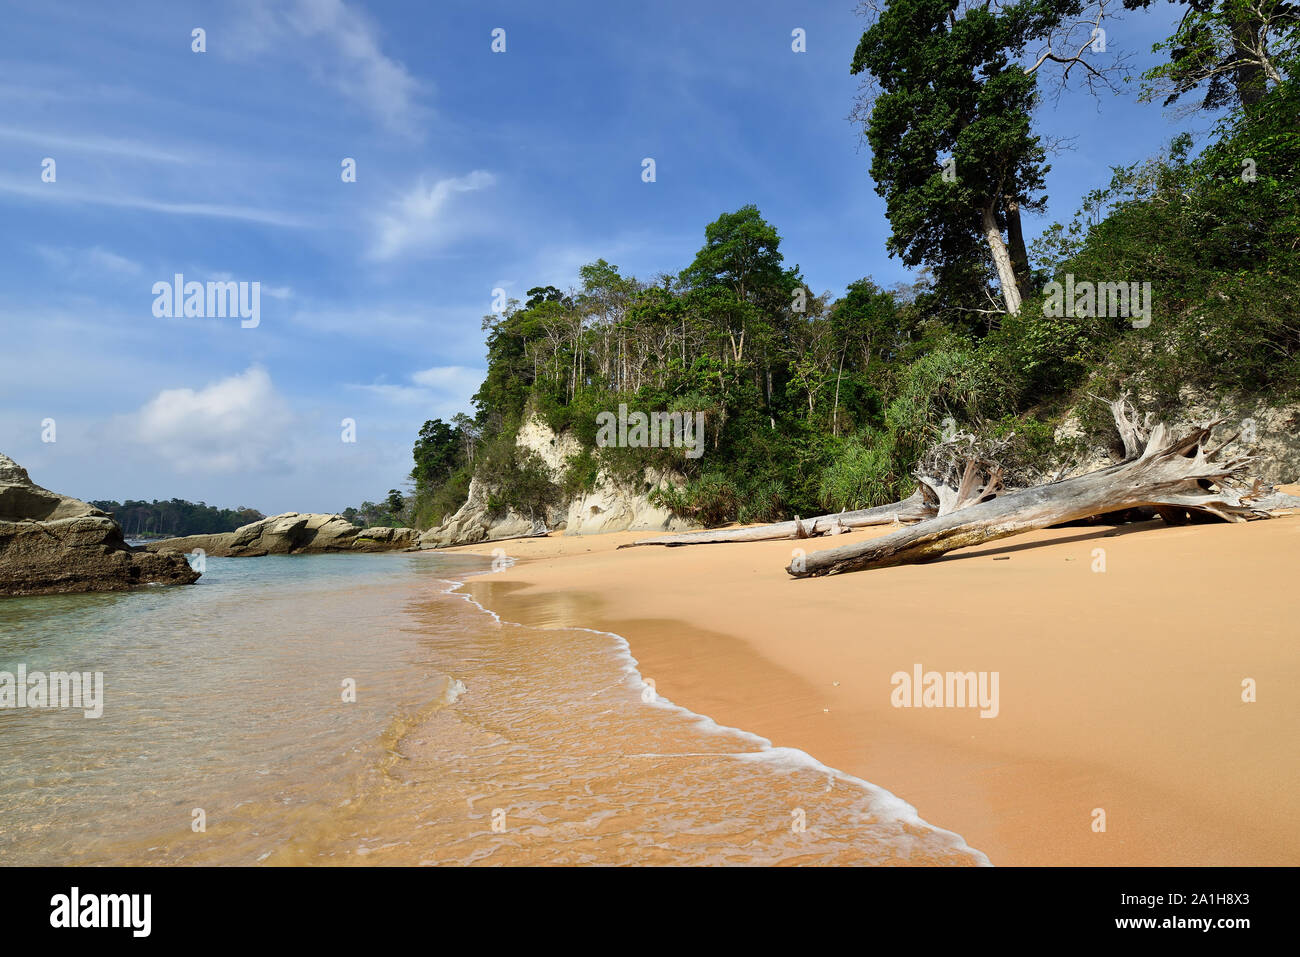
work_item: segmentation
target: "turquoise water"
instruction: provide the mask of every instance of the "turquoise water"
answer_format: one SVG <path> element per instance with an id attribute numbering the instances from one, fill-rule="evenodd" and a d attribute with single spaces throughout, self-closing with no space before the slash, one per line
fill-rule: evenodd
<path id="1" fill-rule="evenodd" d="M 205 575 L 194 585 L 103 594 L 0 598 L 0 670 L 103 672 L 103 716 L 88 720 L 80 710 L 0 710 L 0 864 L 131 862 L 184 858 L 198 807 L 210 832 L 251 807 L 306 805 L 347 786 L 347 777 L 369 762 L 393 716 L 434 696 L 443 677 L 430 663 L 422 633 L 407 618 L 410 595 L 422 587 L 441 591 L 438 574 L 485 567 L 482 559 L 424 554 L 207 558 Z M 356 682 L 356 703 L 343 701 L 346 679 Z M 264 832 L 252 843 L 272 849 L 277 835 Z M 261 814 L 258 827 L 274 822 Z"/>

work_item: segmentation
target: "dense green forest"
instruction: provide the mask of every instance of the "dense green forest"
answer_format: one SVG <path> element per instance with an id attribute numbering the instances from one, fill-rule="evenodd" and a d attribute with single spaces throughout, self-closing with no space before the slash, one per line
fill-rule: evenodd
<path id="1" fill-rule="evenodd" d="M 635 482 L 646 465 L 672 466 L 688 479 L 684 489 L 656 494 L 678 513 L 708 524 L 775 519 L 899 500 L 912 490 L 909 471 L 946 424 L 992 437 L 1014 434 L 1010 455 L 1026 468 L 1044 466 L 1064 452 L 1053 444 L 1053 429 L 1068 408 L 1079 408 L 1087 440 L 1104 441 L 1107 410 L 1083 398 L 1134 389 L 1157 413 L 1171 410 L 1189 385 L 1216 395 L 1295 397 L 1300 386 L 1300 96 L 1294 80 L 1300 24 L 1295 3 L 1201 0 L 1187 5 L 1177 34 L 1158 49 L 1168 59 L 1144 75 L 1142 90 L 1153 111 L 1178 100 L 1216 127 L 1201 143 L 1182 133 L 1158 157 L 1113 169 L 1111 179 L 1079 199 L 1073 220 L 1052 225 L 1026 248 L 1020 212 L 1044 209 L 1049 150 L 1032 125 L 1042 94 L 1077 76 L 1106 90 L 1118 74 L 1091 53 L 1064 42 L 1098 7 L 1050 0 L 997 5 L 946 0 L 881 0 L 848 69 L 866 80 L 854 113 L 872 150 L 871 173 L 892 227 L 887 251 L 918 271 L 914 285 L 885 289 L 865 276 L 836 297 L 807 289 L 799 266 L 788 263 L 778 230 L 751 204 L 707 224 L 699 252 L 677 272 L 636 279 L 603 259 L 582 268 L 578 288 L 537 287 L 485 320 L 488 368 L 470 415 L 426 422 L 415 445 L 414 493 L 390 514 L 424 528 L 460 506 L 475 474 L 489 487 L 492 504 L 529 514 L 592 486 L 598 469 Z M 640 411 L 703 411 L 706 453 L 694 461 L 672 448 L 597 448 L 596 416 L 621 404 Z M 530 414 L 579 437 L 583 448 L 557 481 L 513 440 Z M 1083 292 L 1062 307 L 1061 288 Z M 1117 310 L 1120 289 L 1135 298 Z"/>
<path id="2" fill-rule="evenodd" d="M 91 501 L 91 505 L 108 513 L 121 525 L 126 537 L 166 537 L 216 533 L 230 531 L 265 517 L 261 512 L 244 506 L 234 509 L 219 509 L 205 504 L 173 499 L 169 501 L 156 500 L 152 502 L 129 500 L 123 503 L 112 501 Z"/>

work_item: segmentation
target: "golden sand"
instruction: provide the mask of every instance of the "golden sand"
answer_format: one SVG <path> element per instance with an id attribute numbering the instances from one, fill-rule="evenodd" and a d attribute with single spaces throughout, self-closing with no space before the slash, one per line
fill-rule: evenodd
<path id="1" fill-rule="evenodd" d="M 997 864 L 1174 865 L 1300 864 L 1300 745 L 1300 664 L 1296 557 L 1300 550 L 1300 516 L 1245 524 L 1166 527 L 1159 523 L 1046 530 L 956 553 L 934 563 L 794 581 L 783 571 L 796 544 L 811 551 L 889 532 L 876 528 L 829 539 L 615 550 L 644 533 L 526 539 L 459 549 L 484 554 L 501 547 L 517 564 L 464 586 L 474 598 L 507 620 L 540 626 L 581 626 L 614 631 L 628 639 L 641 671 L 668 700 L 728 725 L 753 732 L 892 791 L 936 826 L 957 832 Z M 999 673 L 998 716 L 984 719 L 972 708 L 899 708 L 891 704 L 891 676 L 920 664 L 925 670 Z M 1247 679 L 1257 688 L 1255 702 L 1242 701 Z"/>

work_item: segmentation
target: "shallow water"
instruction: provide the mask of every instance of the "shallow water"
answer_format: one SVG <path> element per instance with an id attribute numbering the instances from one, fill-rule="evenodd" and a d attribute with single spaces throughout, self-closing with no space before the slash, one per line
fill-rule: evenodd
<path id="1" fill-rule="evenodd" d="M 106 863 L 328 864 L 565 863 L 986 863 L 958 837 L 926 825 L 898 798 L 792 751 L 677 708 L 645 687 L 622 638 L 584 629 L 537 629 L 501 622 L 452 590 L 456 579 L 487 566 L 486 560 L 433 553 L 210 559 L 197 586 L 94 596 L 0 599 L 0 669 L 104 671 L 104 714 L 89 720 L 78 711 L 0 710 L 0 862 L 13 864 Z M 355 680 L 356 702 L 344 701 L 344 680 Z"/>

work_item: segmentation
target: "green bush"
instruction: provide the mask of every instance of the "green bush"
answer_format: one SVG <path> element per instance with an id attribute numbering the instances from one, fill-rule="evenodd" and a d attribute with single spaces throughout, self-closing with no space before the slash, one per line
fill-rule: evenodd
<path id="1" fill-rule="evenodd" d="M 664 487 L 653 490 L 649 497 L 652 504 L 670 509 L 675 515 L 691 519 L 703 525 L 711 527 L 734 521 L 738 514 L 741 495 L 736 485 L 730 478 L 719 472 L 707 472 L 680 488 Z"/>
<path id="2" fill-rule="evenodd" d="M 819 489 L 820 502 L 827 510 L 834 511 L 868 508 L 900 500 L 911 483 L 906 473 L 899 473 L 892 449 L 880 436 L 868 433 L 845 441 L 836 455 L 822 473 Z"/>

